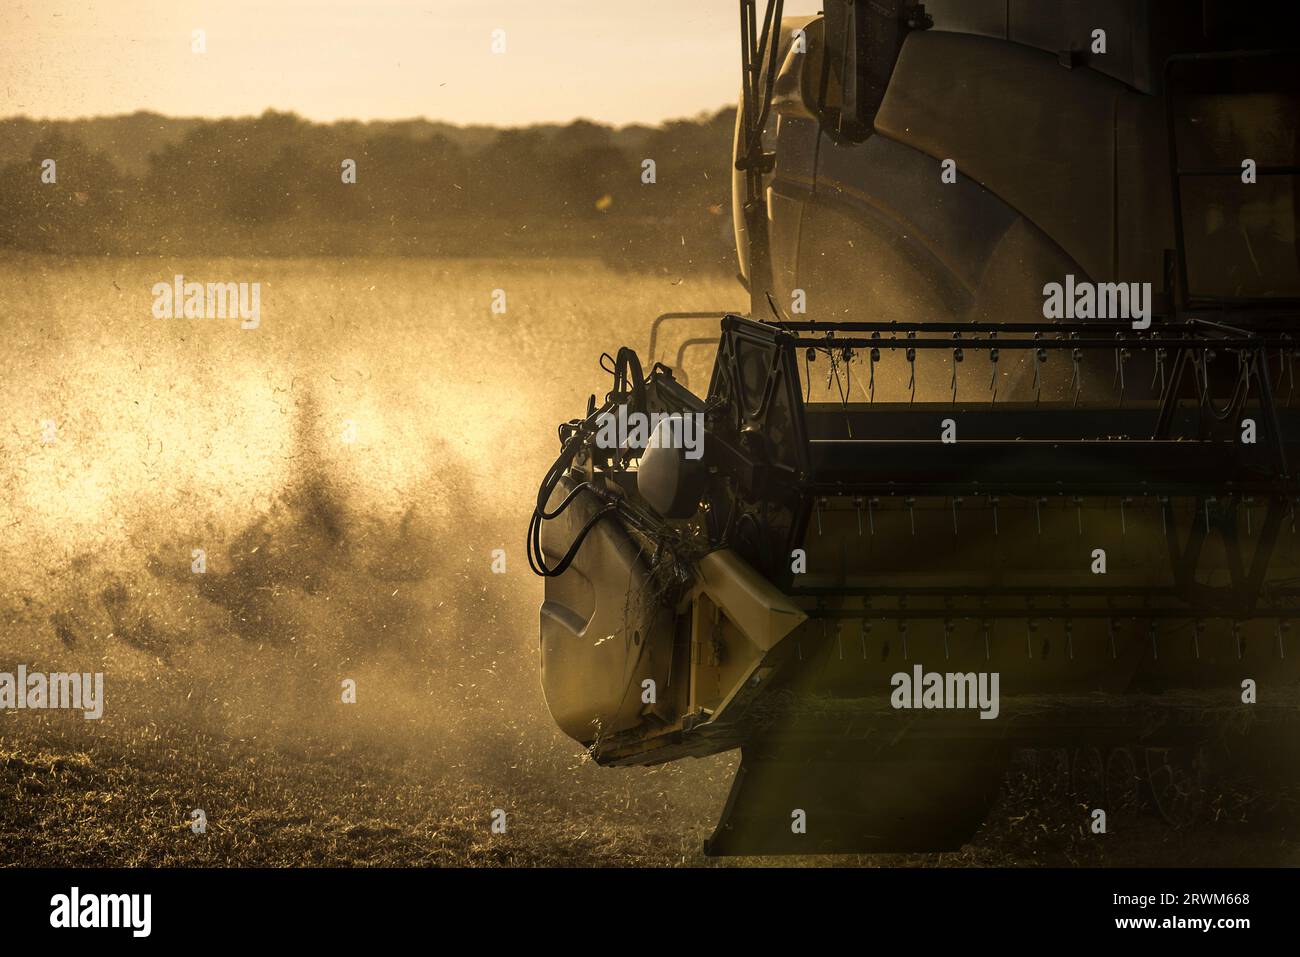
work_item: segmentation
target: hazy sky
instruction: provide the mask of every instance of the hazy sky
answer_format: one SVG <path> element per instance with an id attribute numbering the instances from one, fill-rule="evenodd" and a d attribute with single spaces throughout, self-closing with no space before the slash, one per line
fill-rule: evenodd
<path id="1" fill-rule="evenodd" d="M 174 116 L 256 115 L 266 109 L 291 110 L 314 120 L 425 117 L 465 124 L 511 125 L 587 118 L 617 124 L 690 116 L 735 101 L 739 87 L 738 0 L 0 0 L 0 114 L 62 118 L 150 110 Z M 787 15 L 817 12 L 821 0 L 786 0 Z M 191 52 L 192 30 L 205 30 L 207 53 Z M 505 30 L 506 53 L 492 53 L 492 33 Z"/>

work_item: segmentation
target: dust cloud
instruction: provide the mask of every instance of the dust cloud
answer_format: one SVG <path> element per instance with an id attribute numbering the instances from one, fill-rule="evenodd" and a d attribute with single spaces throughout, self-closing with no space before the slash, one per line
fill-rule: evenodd
<path id="1" fill-rule="evenodd" d="M 1 362 L 0 404 L 4 410 L 0 517 L 1 661 L 8 669 L 105 672 L 107 711 L 99 723 L 28 712 L 8 715 L 7 730 L 50 726 L 72 747 L 191 748 L 197 740 L 231 741 L 338 762 L 360 757 L 482 787 L 520 788 L 555 797 L 578 790 L 613 797 L 631 812 L 640 794 L 662 800 L 671 788 L 636 783 L 686 777 L 693 826 L 705 827 L 724 797 L 729 761 L 695 762 L 702 770 L 597 770 L 551 725 L 538 681 L 537 611 L 542 589 L 524 561 L 523 535 L 537 482 L 556 451 L 555 425 L 584 409 L 587 393 L 609 388 L 596 359 L 626 341 L 641 349 L 656 298 L 693 309 L 729 306 L 736 293 L 719 281 L 682 286 L 569 265 L 428 261 L 218 261 L 46 260 L 17 258 L 2 262 L 6 288 L 19 290 L 4 320 L 13 346 Z M 150 286 L 179 272 L 198 280 L 263 282 L 262 327 L 243 331 L 236 320 L 152 318 Z M 490 313 L 492 290 L 508 290 L 507 315 Z M 357 704 L 342 703 L 343 680 L 355 681 Z M 506 552 L 506 574 L 490 571 L 495 549 Z"/>

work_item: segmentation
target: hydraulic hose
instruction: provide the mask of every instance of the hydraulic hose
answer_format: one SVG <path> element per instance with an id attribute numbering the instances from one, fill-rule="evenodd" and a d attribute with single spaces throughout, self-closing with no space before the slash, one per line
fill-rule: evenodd
<path id="1" fill-rule="evenodd" d="M 572 562 L 586 537 L 598 521 L 619 508 L 616 502 L 607 502 L 586 521 L 563 556 L 554 567 L 546 564 L 541 544 L 541 523 L 559 517 L 583 490 L 597 491 L 587 481 L 577 484 L 553 511 L 547 511 L 547 503 L 578 452 L 598 427 L 601 416 L 611 411 L 625 399 L 633 412 L 645 413 L 647 409 L 644 374 L 636 352 L 626 346 L 619 349 L 612 368 L 613 387 L 604 404 L 576 423 L 562 446 L 561 452 L 542 480 L 526 537 L 526 552 L 531 570 L 540 577 L 556 577 L 563 574 Z"/>

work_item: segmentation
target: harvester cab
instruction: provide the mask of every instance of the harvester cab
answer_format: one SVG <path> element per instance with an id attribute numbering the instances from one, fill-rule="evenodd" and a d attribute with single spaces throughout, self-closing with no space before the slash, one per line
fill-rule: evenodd
<path id="1" fill-rule="evenodd" d="M 1295 513 L 1300 494 L 1300 415 L 1292 407 L 1300 302 L 1296 223 L 1300 202 L 1300 72 L 1295 49 L 1279 50 L 1254 8 L 1225 2 L 1020 4 L 1004 0 L 827 0 L 822 16 L 783 21 L 781 0 L 741 2 L 742 86 L 734 153 L 733 216 L 750 314 L 664 315 L 652 325 L 649 374 L 630 348 L 607 362 L 614 384 L 602 403 L 560 427 L 561 453 L 541 484 L 528 535 L 530 561 L 547 582 L 541 617 L 542 683 L 553 718 L 602 765 L 652 764 L 740 747 L 743 759 L 708 852 L 718 854 L 939 850 L 960 846 L 984 820 L 1013 755 L 1042 751 L 1113 807 L 1138 785 L 1173 825 L 1195 816 L 1198 778 L 1220 743 L 1294 773 L 1300 696 L 1300 548 Z M 679 374 L 685 353 L 706 343 L 716 350 L 707 391 Z M 672 330 L 692 329 L 674 358 L 661 344 Z"/>

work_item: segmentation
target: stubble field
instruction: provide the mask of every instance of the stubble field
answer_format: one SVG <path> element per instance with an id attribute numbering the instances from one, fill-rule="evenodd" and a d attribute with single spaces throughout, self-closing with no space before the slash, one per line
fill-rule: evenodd
<path id="1" fill-rule="evenodd" d="M 0 865 L 504 865 L 698 864 L 736 764 L 733 754 L 652 769 L 598 769 L 552 726 L 539 690 L 536 615 L 543 588 L 524 562 L 523 535 L 538 481 L 557 450 L 555 427 L 609 387 L 597 357 L 627 343 L 644 354 L 650 322 L 660 311 L 742 309 L 744 291 L 726 278 L 641 276 L 575 261 L 61 259 L 0 257 L 0 622 L 0 670 L 104 671 L 108 697 L 101 721 L 52 712 L 0 712 Z M 1071 809 L 1041 802 L 1032 781 L 1016 776 L 974 845 L 955 855 L 840 859 L 859 864 L 1296 863 L 1295 837 L 1278 837 L 1274 816 L 1292 812 L 1247 795 L 1216 794 L 1206 825 L 1181 834 L 1149 822 L 1103 845 L 1088 840 Z M 154 319 L 152 285 L 178 274 L 199 282 L 261 282 L 261 326 L 244 331 L 235 319 Z M 507 833 L 491 833 L 492 810 L 506 811 Z M 343 680 L 356 681 L 357 703 L 341 702 Z M 205 811 L 206 834 L 190 829 L 192 810 Z M 492 313 L 494 290 L 505 291 L 506 314 Z M 506 573 L 492 573 L 494 549 L 505 551 Z M 200 548 L 207 571 L 191 569 Z"/>

